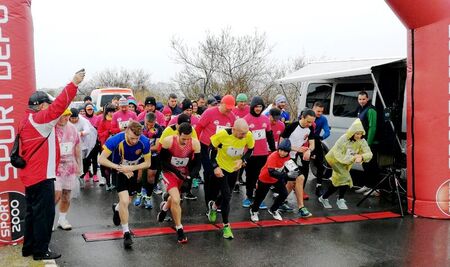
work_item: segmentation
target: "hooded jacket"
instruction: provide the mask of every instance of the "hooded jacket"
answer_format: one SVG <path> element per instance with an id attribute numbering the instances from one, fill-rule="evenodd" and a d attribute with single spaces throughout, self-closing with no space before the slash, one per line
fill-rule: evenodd
<path id="1" fill-rule="evenodd" d="M 267 145 L 267 143 L 269 147 L 270 151 L 276 151 L 275 143 L 272 131 L 270 127 L 270 120 L 266 116 L 262 116 L 262 111 L 258 114 L 255 113 L 255 106 L 261 105 L 264 111 L 265 105 L 263 100 L 260 96 L 256 96 L 252 98 L 250 106 L 250 114 L 246 115 L 244 118 L 249 125 L 250 129 L 255 136 L 254 127 L 252 130 L 252 125 L 256 125 L 258 120 L 264 127 L 268 127 L 265 132 L 265 136 L 266 144 L 259 143 L 265 139 L 260 140 L 254 136 L 257 141 L 255 145 L 255 149 L 253 155 L 257 156 L 264 155 L 268 155 L 269 153 L 267 150 Z M 261 145 L 265 148 L 260 149 Z"/>
<path id="2" fill-rule="evenodd" d="M 355 160 L 355 155 L 359 154 L 362 155 L 363 162 L 369 162 L 372 158 L 373 155 L 365 139 L 354 140 L 353 136 L 358 132 L 366 133 L 360 120 L 356 119 L 352 124 L 345 134 L 340 137 L 332 148 L 325 157 L 327 161 L 333 169 L 331 181 L 334 186 L 340 186 L 347 185 L 351 187 L 354 186 L 349 172 Z"/>

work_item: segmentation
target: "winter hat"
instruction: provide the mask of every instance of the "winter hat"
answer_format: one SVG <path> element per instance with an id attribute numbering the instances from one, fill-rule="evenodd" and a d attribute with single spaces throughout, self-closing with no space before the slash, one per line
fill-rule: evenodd
<path id="1" fill-rule="evenodd" d="M 280 94 L 276 96 L 275 99 L 275 104 L 278 105 L 282 102 L 287 102 L 287 100 L 285 96 Z"/>
<path id="2" fill-rule="evenodd" d="M 137 103 L 135 99 L 128 99 L 128 104 L 132 104 L 136 107 L 134 108 L 137 108 Z"/>
<path id="3" fill-rule="evenodd" d="M 292 151 L 291 150 L 291 143 L 289 139 L 284 139 L 283 141 L 279 143 L 278 149 L 281 150 L 288 152 Z"/>
<path id="4" fill-rule="evenodd" d="M 190 123 L 191 123 L 191 120 L 189 115 L 185 114 L 180 114 L 177 119 L 177 124 L 179 125 L 185 122 Z"/>
<path id="5" fill-rule="evenodd" d="M 79 110 L 75 108 L 72 108 L 70 109 L 71 115 L 70 117 L 76 118 L 79 117 Z"/>
<path id="6" fill-rule="evenodd" d="M 128 101 L 125 97 L 121 97 L 119 100 L 119 106 L 128 106 Z"/>
<path id="7" fill-rule="evenodd" d="M 146 97 L 145 101 L 145 105 L 154 105 L 156 108 L 156 101 L 154 97 L 150 96 L 148 97 Z"/>
<path id="8" fill-rule="evenodd" d="M 241 93 L 239 94 L 238 94 L 236 98 L 236 102 L 247 102 L 248 100 L 248 98 L 246 94 L 242 93 Z"/>
<path id="9" fill-rule="evenodd" d="M 71 115 L 72 115 L 72 113 L 70 109 L 66 109 L 63 113 L 62 116 Z"/>
<path id="10" fill-rule="evenodd" d="M 182 102 L 182 110 L 184 111 L 188 109 L 192 109 L 193 108 L 192 103 L 190 99 L 184 99 Z"/>
<path id="11" fill-rule="evenodd" d="M 217 100 L 213 97 L 209 97 L 207 101 L 207 104 L 210 105 L 217 105 Z"/>
<path id="12" fill-rule="evenodd" d="M 162 112 L 164 115 L 172 115 L 172 110 L 169 108 L 171 107 L 165 106 Z"/>

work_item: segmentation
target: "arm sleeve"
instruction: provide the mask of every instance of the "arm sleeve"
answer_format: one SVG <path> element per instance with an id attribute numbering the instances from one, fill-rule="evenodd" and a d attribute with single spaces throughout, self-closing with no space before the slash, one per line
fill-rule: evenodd
<path id="1" fill-rule="evenodd" d="M 274 139 L 273 132 L 272 130 L 268 131 L 266 133 L 267 142 L 269 146 L 270 151 L 274 151 L 276 150 L 275 143 Z"/>
<path id="2" fill-rule="evenodd" d="M 286 173 L 281 171 L 279 171 L 273 168 L 268 168 L 269 175 L 277 179 L 286 180 L 288 180 L 288 177 Z"/>
<path id="3" fill-rule="evenodd" d="M 372 107 L 368 112 L 367 117 L 368 115 L 369 129 L 368 127 L 367 139 L 367 143 L 370 145 L 372 145 L 374 141 L 376 132 L 377 124 L 377 113 Z"/>
<path id="4" fill-rule="evenodd" d="M 66 110 L 70 103 L 76 95 L 78 87 L 72 82 L 68 84 L 56 98 L 52 104 L 50 104 L 48 108 L 37 113 L 33 115 L 33 119 L 35 123 L 40 124 L 49 123 L 53 122 L 56 126 L 57 121 L 54 121 L 59 118 L 65 110 Z"/>
<path id="5" fill-rule="evenodd" d="M 330 128 L 328 122 L 329 121 L 325 118 L 323 126 L 323 131 L 324 131 L 323 135 L 321 139 L 323 140 L 327 139 L 330 135 Z"/>
<path id="6" fill-rule="evenodd" d="M 363 158 L 363 162 L 368 162 L 372 159 L 373 155 L 370 148 L 368 144 L 365 140 L 362 140 L 361 149 L 362 153 L 361 154 Z"/>
<path id="7" fill-rule="evenodd" d="M 189 163 L 190 177 L 192 178 L 197 177 L 199 176 L 199 172 L 201 168 L 201 153 L 199 152 L 200 153 L 195 153 L 193 158 Z"/>
<path id="8" fill-rule="evenodd" d="M 212 141 L 210 145 L 210 149 L 211 153 L 210 154 L 211 164 L 213 168 L 214 169 L 218 167 L 218 164 L 216 159 L 218 151 L 216 147 L 214 145 Z"/>
<path id="9" fill-rule="evenodd" d="M 170 163 L 170 158 L 171 156 L 169 150 L 165 148 L 161 148 L 160 157 L 161 155 L 161 162 L 163 170 L 165 170 L 174 173 L 178 178 L 183 179 L 184 179 L 179 170 L 178 170 L 171 164 Z"/>
<path id="10" fill-rule="evenodd" d="M 242 157 L 241 159 L 244 161 L 247 161 L 251 156 L 253 152 L 253 148 L 249 148 L 246 152 Z"/>

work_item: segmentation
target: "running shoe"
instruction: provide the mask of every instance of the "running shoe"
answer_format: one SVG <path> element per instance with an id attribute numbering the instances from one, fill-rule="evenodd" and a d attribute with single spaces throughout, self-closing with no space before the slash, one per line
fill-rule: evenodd
<path id="1" fill-rule="evenodd" d="M 282 218 L 278 210 L 274 211 L 271 211 L 269 208 L 268 210 L 269 214 L 271 214 L 275 220 L 283 221 L 282 220 Z"/>
<path id="2" fill-rule="evenodd" d="M 259 212 L 253 212 L 250 208 L 249 213 L 250 211 L 250 218 L 252 222 L 259 222 Z"/>
<path id="3" fill-rule="evenodd" d="M 252 203 L 253 202 L 249 199 L 247 198 L 243 200 L 242 205 L 244 208 L 249 208 Z"/>
<path id="4" fill-rule="evenodd" d="M 89 182 L 90 179 L 90 175 L 88 171 L 84 176 L 84 180 L 85 182 Z"/>
<path id="5" fill-rule="evenodd" d="M 69 223 L 67 219 L 62 219 L 64 220 L 59 219 L 58 222 L 58 228 L 68 231 L 72 229 L 72 227 L 70 223 Z"/>
<path id="6" fill-rule="evenodd" d="M 115 226 L 119 226 L 120 224 L 120 216 L 118 211 L 116 211 L 116 205 L 117 205 L 119 204 L 115 203 L 112 205 L 113 215 L 113 222 Z"/>
<path id="7" fill-rule="evenodd" d="M 152 201 L 152 197 L 150 196 L 145 196 L 144 199 L 144 205 L 145 209 L 151 209 L 153 208 Z"/>
<path id="8" fill-rule="evenodd" d="M 132 240 L 130 232 L 125 232 L 124 235 L 124 242 L 123 242 L 125 250 L 126 249 L 130 249 L 133 243 L 133 240 Z"/>
<path id="9" fill-rule="evenodd" d="M 188 240 L 185 234 L 184 235 L 184 231 L 183 228 L 181 228 L 177 230 L 177 237 L 178 243 L 183 244 L 187 243 L 188 241 Z"/>
<path id="10" fill-rule="evenodd" d="M 163 192 L 159 184 L 159 183 L 154 187 L 153 192 L 153 193 L 158 194 L 158 195 L 163 193 Z"/>
<path id="11" fill-rule="evenodd" d="M 366 191 L 370 191 L 371 189 L 365 186 L 364 186 L 359 189 L 355 190 L 356 193 L 365 193 Z"/>
<path id="12" fill-rule="evenodd" d="M 304 190 L 303 193 L 303 200 L 309 200 L 309 196 Z"/>
<path id="13" fill-rule="evenodd" d="M 261 202 L 260 207 L 259 205 L 259 209 L 264 210 L 268 208 L 266 204 L 263 202 L 265 201 Z"/>
<path id="14" fill-rule="evenodd" d="M 370 194 L 370 196 L 376 196 L 376 197 L 380 196 L 380 194 L 378 190 L 375 190 L 371 192 L 372 189 L 370 189 L 362 194 L 365 196 L 366 196 Z"/>
<path id="15" fill-rule="evenodd" d="M 318 199 L 319 202 L 322 203 L 323 207 L 324 205 L 324 208 L 330 209 L 332 208 L 331 204 L 330 204 L 328 199 L 323 199 L 321 195 Z"/>
<path id="16" fill-rule="evenodd" d="M 214 208 L 214 201 L 210 200 L 208 204 L 208 210 L 207 215 L 209 222 L 214 223 L 216 223 L 215 222 L 217 218 L 217 210 L 218 209 Z"/>
<path id="17" fill-rule="evenodd" d="M 336 203 L 339 209 L 343 210 L 347 210 L 348 209 L 348 205 L 347 207 L 345 199 L 337 199 Z"/>
<path id="18" fill-rule="evenodd" d="M 93 182 L 99 182 L 99 179 L 97 175 L 93 175 Z"/>
<path id="19" fill-rule="evenodd" d="M 306 207 L 303 207 L 299 209 L 298 212 L 301 217 L 311 217 L 312 215 L 307 209 Z"/>
<path id="20" fill-rule="evenodd" d="M 231 227 L 228 225 L 227 225 L 223 227 L 223 237 L 226 239 L 232 239 L 234 238 L 233 234 L 231 230 Z"/>
<path id="21" fill-rule="evenodd" d="M 184 199 L 189 200 L 197 200 L 197 196 L 194 195 L 190 192 L 188 192 L 184 197 Z"/>
<path id="22" fill-rule="evenodd" d="M 198 188 L 199 186 L 198 178 L 193 178 L 192 183 L 192 188 Z"/>
<path id="23" fill-rule="evenodd" d="M 133 202 L 134 206 L 140 206 L 142 202 L 142 195 L 141 193 L 137 193 L 137 194 Z"/>
<path id="24" fill-rule="evenodd" d="M 99 186 L 105 186 L 106 183 L 106 179 L 104 177 L 100 176 L 99 181 Z"/>
<path id="25" fill-rule="evenodd" d="M 279 208 L 280 211 L 285 212 L 293 212 L 293 208 L 291 207 L 286 203 L 286 202 L 282 204 Z"/>
<path id="26" fill-rule="evenodd" d="M 157 221 L 159 222 L 163 222 L 167 214 L 167 213 L 168 212 L 163 210 L 163 206 L 168 202 L 164 201 L 162 203 L 161 201 L 160 207 L 160 211 L 157 215 Z"/>

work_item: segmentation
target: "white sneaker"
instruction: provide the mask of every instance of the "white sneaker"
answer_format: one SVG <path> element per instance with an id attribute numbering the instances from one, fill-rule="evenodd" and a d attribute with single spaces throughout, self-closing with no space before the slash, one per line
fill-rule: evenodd
<path id="1" fill-rule="evenodd" d="M 106 183 L 106 179 L 104 177 L 100 176 L 99 182 L 99 186 L 104 186 Z"/>
<path id="2" fill-rule="evenodd" d="M 332 208 L 331 204 L 330 204 L 328 199 L 323 199 L 321 195 L 318 199 L 319 202 L 323 204 L 324 208 L 330 209 Z"/>
<path id="3" fill-rule="evenodd" d="M 355 190 L 356 193 L 365 193 L 367 191 L 371 190 L 371 189 L 365 186 L 364 186 L 359 189 Z"/>
<path id="4" fill-rule="evenodd" d="M 67 231 L 72 229 L 72 227 L 70 223 L 69 223 L 67 219 L 63 219 L 65 220 L 58 220 L 58 227 L 64 230 L 68 230 Z"/>
<path id="5" fill-rule="evenodd" d="M 275 220 L 283 221 L 282 220 L 282 218 L 279 212 L 277 211 L 279 210 L 277 210 L 273 212 L 269 209 L 268 210 L 269 214 L 271 214 Z"/>
<path id="6" fill-rule="evenodd" d="M 345 199 L 337 199 L 336 203 L 339 209 L 346 210 L 348 209 L 348 205 L 347 207 Z"/>
<path id="7" fill-rule="evenodd" d="M 371 189 L 367 190 L 369 191 L 364 192 L 365 197 L 366 196 L 369 195 L 370 192 L 370 197 L 371 196 L 379 196 L 380 194 L 378 190 L 374 190 L 371 194 L 370 191 L 371 193 Z"/>
<path id="8" fill-rule="evenodd" d="M 251 218 L 250 216 L 251 221 L 256 222 L 260 221 L 259 220 L 259 215 L 258 217 L 259 212 L 252 212 L 251 208 L 250 210 L 249 208 L 250 214 Z"/>

